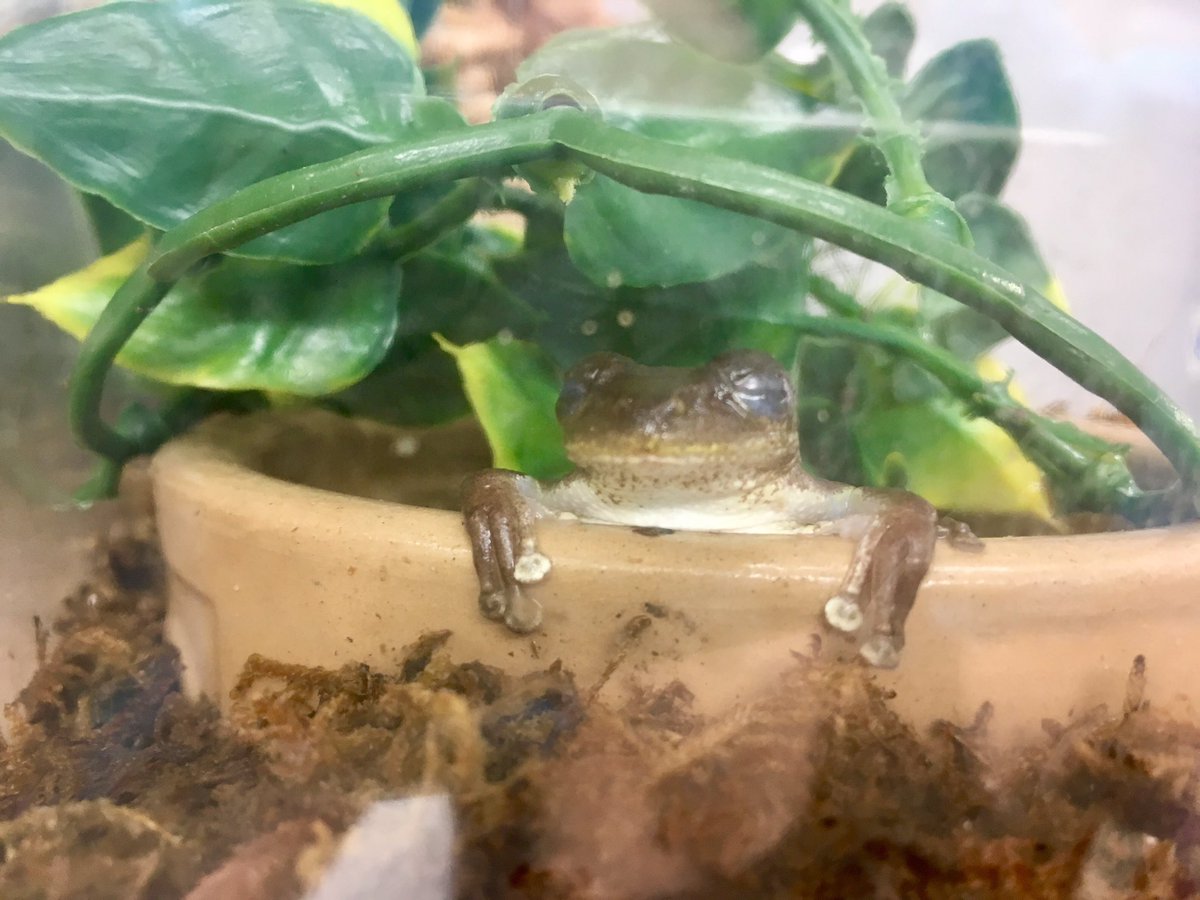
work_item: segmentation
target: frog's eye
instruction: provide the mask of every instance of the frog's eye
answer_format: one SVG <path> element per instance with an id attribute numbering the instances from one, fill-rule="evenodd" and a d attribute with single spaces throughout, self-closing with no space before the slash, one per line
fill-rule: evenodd
<path id="1" fill-rule="evenodd" d="M 733 396 L 740 407 L 753 414 L 773 418 L 784 418 L 792 413 L 793 400 L 791 386 L 784 373 L 770 369 L 765 370 L 757 367 L 731 370 L 727 375 L 730 384 L 733 389 Z"/>
<path id="2" fill-rule="evenodd" d="M 561 420 L 571 417 L 579 410 L 587 396 L 588 392 L 587 385 L 577 378 L 570 378 L 563 383 L 556 404 L 556 416 Z"/>

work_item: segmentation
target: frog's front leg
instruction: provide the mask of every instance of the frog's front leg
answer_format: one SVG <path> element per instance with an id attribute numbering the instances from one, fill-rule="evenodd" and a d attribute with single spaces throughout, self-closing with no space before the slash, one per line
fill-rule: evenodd
<path id="1" fill-rule="evenodd" d="M 885 668 L 896 667 L 904 640 L 904 625 L 932 559 L 937 533 L 937 511 L 923 499 L 906 491 L 835 487 L 833 495 L 841 516 L 826 529 L 857 540 L 851 564 L 837 593 L 825 605 L 825 618 L 832 627 L 848 633 L 857 632 L 870 620 L 869 634 L 858 652 L 873 665 Z"/>
<path id="2" fill-rule="evenodd" d="M 529 633 L 541 625 L 542 605 L 522 590 L 522 586 L 540 581 L 550 572 L 551 561 L 538 549 L 534 522 L 547 512 L 541 500 L 541 487 L 534 479 L 509 470 L 489 469 L 470 475 L 463 484 L 462 507 L 480 589 L 479 602 L 482 612 L 490 618 L 503 621 L 514 632 Z"/>

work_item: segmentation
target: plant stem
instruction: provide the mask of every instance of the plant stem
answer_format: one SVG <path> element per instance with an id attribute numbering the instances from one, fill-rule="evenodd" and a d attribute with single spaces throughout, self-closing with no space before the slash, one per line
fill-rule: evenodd
<path id="1" fill-rule="evenodd" d="M 554 122 L 568 111 L 560 110 L 491 124 L 485 128 L 466 129 L 412 143 L 371 149 L 267 179 L 208 207 L 163 235 L 150 258 L 129 277 L 108 303 L 82 345 L 71 379 L 68 407 L 72 428 L 83 445 L 119 463 L 146 450 L 134 435 L 108 425 L 99 413 L 105 378 L 121 348 L 177 281 L 200 260 L 324 211 L 362 200 L 387 196 L 432 183 L 457 180 L 501 167 L 552 155 L 557 151 L 549 136 Z"/>
<path id="2" fill-rule="evenodd" d="M 137 436 L 128 429 L 113 428 L 102 420 L 100 410 L 105 378 L 117 355 L 137 328 L 170 290 L 172 283 L 156 281 L 147 274 L 147 264 L 143 263 L 120 287 L 106 306 L 82 345 L 71 379 L 68 406 L 70 422 L 77 437 L 85 446 L 115 462 L 122 462 L 143 451 Z"/>
<path id="3" fill-rule="evenodd" d="M 152 258 L 118 291 L 84 343 L 72 383 L 71 418 L 78 435 L 90 447 L 110 457 L 125 458 L 137 449 L 100 419 L 98 407 L 104 375 L 123 344 L 165 294 L 170 284 L 200 259 L 329 209 L 429 184 L 455 180 L 499 167 L 555 156 L 579 162 L 626 185 L 648 193 L 685 197 L 773 222 L 818 237 L 887 266 L 909 278 L 952 297 L 996 320 L 1015 338 L 1135 421 L 1166 454 L 1189 489 L 1200 481 L 1200 437 L 1191 421 L 1144 375 L 1109 344 L 1002 269 L 930 229 L 845 193 L 774 169 L 628 133 L 575 109 L 560 107 L 528 116 L 495 122 L 412 143 L 376 148 L 265 180 L 207 208 L 165 234 Z"/>
<path id="4" fill-rule="evenodd" d="M 556 121 L 575 110 L 562 108 L 462 129 L 412 142 L 367 149 L 327 163 L 313 165 L 263 180 L 205 208 L 164 235 L 149 263 L 148 274 L 157 281 L 172 281 L 182 276 L 194 263 L 209 255 L 231 249 L 252 239 L 328 210 L 364 200 L 395 194 L 423 185 L 452 181 L 555 155 L 556 147 L 550 136 Z"/>
<path id="5" fill-rule="evenodd" d="M 936 194 L 926 178 L 921 162 L 922 154 L 918 132 L 906 122 L 891 88 L 890 78 L 882 61 L 874 53 L 857 20 L 848 5 L 832 0 L 793 0 L 795 7 L 827 50 L 832 61 L 844 74 L 861 102 L 875 133 L 875 142 L 884 156 L 891 176 L 886 187 L 889 206 Z"/>
<path id="6" fill-rule="evenodd" d="M 484 178 L 469 178 L 456 185 L 434 205 L 411 220 L 385 229 L 376 236 L 372 249 L 394 259 L 403 259 L 436 242 L 450 231 L 460 226 L 471 218 L 481 206 L 485 205 L 494 192 L 493 186 Z"/>
<path id="7" fill-rule="evenodd" d="M 1132 519 L 1141 516 L 1145 496 L 1119 458 L 1096 458 L 1096 454 L 1081 452 L 1080 445 L 1092 445 L 1096 441 L 1068 423 L 1052 420 L 1033 412 L 1013 399 L 1004 383 L 986 380 L 954 354 L 928 343 L 906 329 L 861 320 L 864 311 L 854 299 L 818 275 L 810 280 L 810 292 L 822 303 L 839 312 L 839 316 L 803 317 L 795 322 L 798 331 L 807 335 L 834 338 L 875 345 L 912 361 L 942 383 L 973 415 L 986 418 L 1009 434 L 1035 464 L 1047 474 L 1058 498 L 1071 498 L 1071 505 L 1097 512 L 1119 511 Z M 858 314 L 854 318 L 841 318 L 842 310 Z"/>
<path id="8" fill-rule="evenodd" d="M 526 249 L 555 244 L 561 240 L 565 211 L 563 203 L 559 199 L 535 193 L 515 185 L 500 183 L 492 205 L 494 209 L 516 212 L 525 218 L 524 245 Z"/>
<path id="9" fill-rule="evenodd" d="M 514 185 L 501 183 L 496 192 L 493 208 L 516 212 L 528 218 L 547 217 L 562 221 L 564 214 L 564 208 L 561 202 Z"/>
<path id="10" fill-rule="evenodd" d="M 853 319 L 866 319 L 867 311 L 855 297 L 843 291 L 828 279 L 814 273 L 809 276 L 808 292 L 823 306 L 842 317 Z"/>

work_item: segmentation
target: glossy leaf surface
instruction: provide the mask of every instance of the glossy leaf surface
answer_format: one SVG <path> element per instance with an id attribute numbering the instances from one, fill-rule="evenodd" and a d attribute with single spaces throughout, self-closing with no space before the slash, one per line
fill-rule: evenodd
<path id="1" fill-rule="evenodd" d="M 467 395 L 491 445 L 494 465 L 542 478 L 560 477 L 572 468 L 563 449 L 562 433 L 554 414 L 559 389 L 559 378 L 552 365 L 539 348 L 530 343 L 508 339 L 495 339 L 459 346 L 440 338 L 439 343 L 457 362 Z"/>
<path id="2" fill-rule="evenodd" d="M 795 236 L 772 254 L 728 276 L 699 283 L 657 288 L 610 288 L 596 285 L 583 275 L 562 247 L 548 247 L 536 254 L 496 262 L 497 273 L 508 291 L 527 305 L 534 315 L 508 324 L 519 335 L 535 341 L 564 369 L 586 354 L 604 350 L 618 352 L 647 365 L 697 365 L 726 350 L 738 347 L 756 347 L 786 359 L 796 341 L 786 323 L 803 309 L 808 257 L 806 241 Z"/>
<path id="3" fill-rule="evenodd" d="M 458 127 L 460 119 L 448 104 L 427 97 L 415 62 L 396 40 L 362 15 L 310 2 L 237 0 L 199 4 L 120 2 L 22 28 L 0 39 L 0 135 L 48 164 L 81 190 L 99 194 L 153 228 L 166 229 L 216 200 L 265 177 L 420 132 Z M 336 210 L 250 242 L 237 253 L 317 263 L 334 261 L 355 253 L 383 220 L 387 203 L 381 199 Z"/>
<path id="4" fill-rule="evenodd" d="M 557 38 L 524 63 L 518 74 L 524 80 L 540 74 L 567 74 L 595 97 L 607 122 L 661 141 L 710 150 L 730 157 L 749 160 L 822 181 L 832 179 L 849 138 L 842 125 L 821 119 L 804 99 L 746 67 L 719 62 L 646 26 L 569 33 Z M 681 198 L 646 195 L 601 176 L 579 186 L 566 214 L 566 242 L 578 267 L 597 284 L 611 286 L 677 285 L 721 277 L 743 267 L 787 238 L 783 228 Z"/>
<path id="5" fill-rule="evenodd" d="M 1020 143 L 1020 123 L 1017 105 L 996 44 L 988 40 L 974 40 L 958 44 L 933 58 L 914 76 L 904 96 L 903 107 L 907 120 L 921 122 L 925 136 L 925 169 L 932 187 L 954 200 L 973 191 L 997 196 L 1001 191 L 1016 159 Z"/>
<path id="6" fill-rule="evenodd" d="M 316 397 L 352 384 L 370 372 L 383 357 L 394 335 L 400 279 L 398 267 L 388 261 L 364 260 L 324 267 L 300 267 L 263 261 L 223 259 L 180 281 L 136 332 L 117 359 L 121 365 L 137 373 L 167 383 L 225 390 L 260 390 Z M 86 335 L 122 281 L 141 263 L 147 252 L 146 242 L 139 242 L 31 293 L 8 298 L 10 302 L 28 305 L 78 339 Z"/>
<path id="7" fill-rule="evenodd" d="M 579 188 L 566 213 L 566 240 L 573 259 L 594 282 L 612 287 L 629 286 L 678 285 L 721 277 L 744 267 L 765 245 L 776 245 L 786 236 L 775 226 L 683 199 L 643 194 L 600 176 Z"/>
<path id="8" fill-rule="evenodd" d="M 902 473 L 905 487 L 942 509 L 1000 514 L 1027 513 L 1047 521 L 1053 516 L 1042 474 L 1006 433 L 988 420 L 967 418 L 959 405 L 945 395 L 914 403 L 876 406 L 854 419 L 854 434 L 861 453 L 863 468 L 872 484 L 887 484 L 895 473 Z"/>
<path id="9" fill-rule="evenodd" d="M 924 137 L 923 167 L 932 188 L 954 200 L 968 193 L 980 192 L 995 196 L 1000 193 L 1015 162 L 1020 147 L 1020 123 L 1017 105 L 996 44 L 980 39 L 955 45 L 931 59 L 901 91 L 901 104 L 905 119 L 920 124 Z M 857 148 L 836 181 L 836 186 L 881 205 L 885 204 L 884 182 L 887 172 L 881 153 L 866 142 Z"/>

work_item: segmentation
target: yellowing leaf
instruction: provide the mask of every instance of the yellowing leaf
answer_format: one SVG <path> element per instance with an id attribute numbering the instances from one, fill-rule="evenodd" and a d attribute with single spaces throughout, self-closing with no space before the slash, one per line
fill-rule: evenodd
<path id="1" fill-rule="evenodd" d="M 44 317 L 78 340 L 82 340 L 90 330 L 98 313 L 96 299 L 100 300 L 100 307 L 110 298 L 121 284 L 141 263 L 149 252 L 150 242 L 148 238 L 142 238 L 76 272 L 67 275 L 32 292 L 6 297 L 6 302 L 33 307 Z"/>
<path id="2" fill-rule="evenodd" d="M 226 257 L 179 281 L 128 341 L 117 358 L 119 365 L 161 382 L 222 390 L 255 390 L 317 397 L 358 382 L 380 362 L 395 337 L 400 271 L 393 262 L 365 259 L 329 266 L 301 266 Z M 146 256 L 149 244 L 144 238 L 34 292 L 7 298 L 8 302 L 30 306 L 76 338 L 84 338 L 121 284 Z"/>
<path id="3" fill-rule="evenodd" d="M 491 445 L 494 465 L 543 478 L 559 477 L 572 469 L 563 449 L 562 434 L 555 415 L 559 383 L 552 366 L 542 351 L 534 344 L 500 337 L 464 345 L 455 345 L 439 335 L 434 335 L 439 345 L 456 360 L 465 391 Z"/>
<path id="4" fill-rule="evenodd" d="M 1061 283 L 1057 277 L 1052 277 L 1043 291 L 1045 297 L 1065 312 L 1070 312 L 1070 305 L 1063 290 Z"/>
<path id="5" fill-rule="evenodd" d="M 854 423 L 855 435 L 862 451 L 864 467 L 875 482 L 881 480 L 887 467 L 899 463 L 906 474 L 906 487 L 940 508 L 967 513 L 1028 514 L 1050 522 L 1054 515 L 1041 471 L 1028 459 L 1008 434 L 986 419 L 965 419 L 955 405 L 939 397 L 928 401 L 869 411 Z"/>
<path id="6" fill-rule="evenodd" d="M 1009 378 L 1010 370 L 993 357 L 989 356 L 982 356 L 976 362 L 975 367 L 978 374 L 985 380 L 1000 383 L 1007 381 L 1007 392 L 1016 401 L 1028 407 L 1028 398 L 1023 388 L 1014 380 Z"/>
<path id="7" fill-rule="evenodd" d="M 410 19 L 403 5 L 397 0 L 316 0 L 329 5 L 350 9 L 366 16 L 374 21 L 406 48 L 414 59 L 419 58 L 419 46 Z"/>

